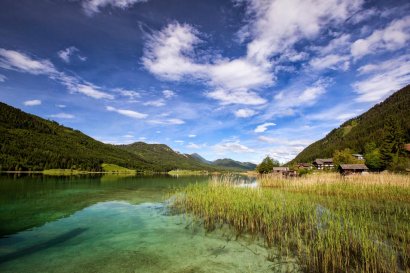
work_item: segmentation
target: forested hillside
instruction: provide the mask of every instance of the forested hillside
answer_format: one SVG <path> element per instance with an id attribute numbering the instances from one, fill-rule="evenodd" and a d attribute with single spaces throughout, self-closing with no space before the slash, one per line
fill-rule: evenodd
<path id="1" fill-rule="evenodd" d="M 102 171 L 102 163 L 114 164 L 139 171 L 148 171 L 165 172 L 176 169 L 220 171 L 226 170 L 237 171 L 248 169 L 248 165 L 239 162 L 235 165 L 216 165 L 201 161 L 197 157 L 176 152 L 164 144 L 150 144 L 139 142 L 128 145 L 111 145 L 100 142 L 76 130 L 60 125 L 54 121 L 46 120 L 37 116 L 29 114 L 0 102 L 0 171 L 35 171 L 49 169 L 72 169 L 94 171 Z"/>
<path id="2" fill-rule="evenodd" d="M 20 171 L 24 170 L 63 169 L 79 169 L 84 170 L 101 171 L 101 163 L 110 163 L 133 169 L 142 170 L 155 169 L 155 166 L 137 155 L 128 152 L 111 145 L 105 144 L 95 140 L 79 131 L 62 126 L 55 122 L 43 119 L 7 105 L 0 102 L 0 169 L 4 171 L 7 170 L 16 170 Z"/>
<path id="3" fill-rule="evenodd" d="M 334 151 L 350 148 L 352 152 L 361 153 L 365 153 L 367 148 L 371 147 L 383 150 L 386 146 L 391 145 L 403 146 L 403 143 L 410 142 L 410 84 L 392 95 L 383 102 L 376 105 L 366 112 L 359 116 L 343 123 L 339 128 L 333 130 L 324 138 L 312 144 L 306 148 L 289 163 L 302 162 L 310 162 L 317 158 L 323 158 L 332 157 Z M 397 153 L 400 157 L 400 147 L 396 147 Z M 395 143 L 386 143 L 387 140 Z M 394 147 L 390 147 L 390 153 Z"/>
<path id="4" fill-rule="evenodd" d="M 223 158 L 225 159 L 218 159 L 210 163 L 213 165 L 221 167 L 235 168 L 239 169 L 248 170 L 255 170 L 256 166 L 257 165 L 249 162 L 241 162 L 233 160 L 228 158 Z"/>
<path id="5" fill-rule="evenodd" d="M 142 142 L 137 142 L 127 145 L 118 145 L 118 147 L 123 150 L 134 154 L 152 163 L 160 169 L 169 171 L 170 170 L 178 169 L 193 170 L 218 170 L 210 165 L 199 161 L 195 158 L 190 155 L 184 154 L 179 153 L 173 150 L 165 144 L 149 144 Z"/>

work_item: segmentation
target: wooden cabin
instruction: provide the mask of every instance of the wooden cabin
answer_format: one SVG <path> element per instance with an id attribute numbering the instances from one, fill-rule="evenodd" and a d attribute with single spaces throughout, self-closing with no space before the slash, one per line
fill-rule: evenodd
<path id="1" fill-rule="evenodd" d="M 289 170 L 289 168 L 287 167 L 273 167 L 272 172 L 272 173 L 277 174 L 285 175 Z"/>
<path id="2" fill-rule="evenodd" d="M 364 156 L 361 154 L 352 154 L 356 159 L 360 160 L 364 160 Z"/>
<path id="3" fill-rule="evenodd" d="M 332 158 L 329 158 L 325 159 L 315 159 L 315 162 L 314 160 L 313 164 L 318 170 L 331 169 L 334 167 L 333 160 Z"/>
<path id="4" fill-rule="evenodd" d="M 280 175 L 287 177 L 295 177 L 297 176 L 297 172 L 295 170 L 291 170 L 287 167 L 273 167 L 272 172 L 273 174 Z"/>
<path id="5" fill-rule="evenodd" d="M 311 170 L 313 167 L 311 163 L 297 163 L 297 168 L 300 169 L 306 169 Z"/>
<path id="6" fill-rule="evenodd" d="M 356 174 L 361 174 L 364 172 L 368 172 L 368 167 L 364 164 L 340 164 L 339 168 L 339 172 L 343 175 Z"/>

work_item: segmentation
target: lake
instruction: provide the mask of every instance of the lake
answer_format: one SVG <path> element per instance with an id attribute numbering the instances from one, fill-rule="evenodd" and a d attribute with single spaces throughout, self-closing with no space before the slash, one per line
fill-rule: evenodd
<path id="1" fill-rule="evenodd" d="M 245 237 L 238 239 L 226 228 L 208 234 L 200 225 L 192 225 L 192 220 L 183 215 L 172 215 L 167 209 L 167 201 L 175 191 L 191 183 L 207 183 L 210 177 L 204 176 L 187 177 L 153 176 L 120 176 L 114 175 L 51 177 L 40 175 L 0 175 L 0 272 L 39 272 L 43 273 L 50 272 L 180 272 L 272 272 L 273 264 L 267 260 L 267 251 L 263 245 L 263 241 Z"/>

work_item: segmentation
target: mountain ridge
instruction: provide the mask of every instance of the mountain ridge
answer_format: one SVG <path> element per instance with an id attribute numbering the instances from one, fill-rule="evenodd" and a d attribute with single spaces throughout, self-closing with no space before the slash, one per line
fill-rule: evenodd
<path id="1" fill-rule="evenodd" d="M 80 131 L 61 125 L 54 121 L 45 119 L 0 102 L 0 171 L 36 171 L 48 169 L 72 169 L 92 171 L 103 171 L 102 163 L 115 164 L 122 167 L 143 171 L 165 172 L 175 169 L 184 169 L 218 171 L 243 171 L 245 168 L 235 167 L 225 167 L 199 162 L 197 157 L 177 152 L 165 144 L 148 144 L 141 141 L 126 145 L 115 145 L 103 143 L 88 136 Z"/>
<path id="2" fill-rule="evenodd" d="M 375 143 L 377 147 L 380 147 L 385 125 L 389 119 L 395 120 L 403 129 L 405 133 L 405 141 L 410 141 L 410 84 L 394 93 L 382 102 L 375 105 L 364 113 L 341 124 L 339 127 L 334 129 L 323 138 L 313 143 L 307 147 L 288 163 L 289 164 L 300 162 L 310 162 L 317 158 L 321 158 L 332 157 L 335 150 L 341 150 L 347 148 L 356 153 L 364 153 L 365 145 L 371 142 Z"/>

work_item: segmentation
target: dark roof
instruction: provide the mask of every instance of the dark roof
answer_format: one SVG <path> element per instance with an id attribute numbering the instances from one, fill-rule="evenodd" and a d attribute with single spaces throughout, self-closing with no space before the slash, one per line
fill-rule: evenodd
<path id="1" fill-rule="evenodd" d="M 273 167 L 273 169 L 271 170 L 276 171 L 287 171 L 290 169 L 287 167 Z"/>
<path id="2" fill-rule="evenodd" d="M 332 158 L 328 158 L 326 159 L 315 159 L 314 163 L 319 164 L 333 164 L 333 160 Z"/>
<path id="3" fill-rule="evenodd" d="M 364 164 L 340 164 L 340 168 L 343 170 L 368 170 L 368 167 Z"/>
<path id="4" fill-rule="evenodd" d="M 300 166 L 305 167 L 309 167 L 313 164 L 307 163 L 299 163 L 296 165 Z"/>

